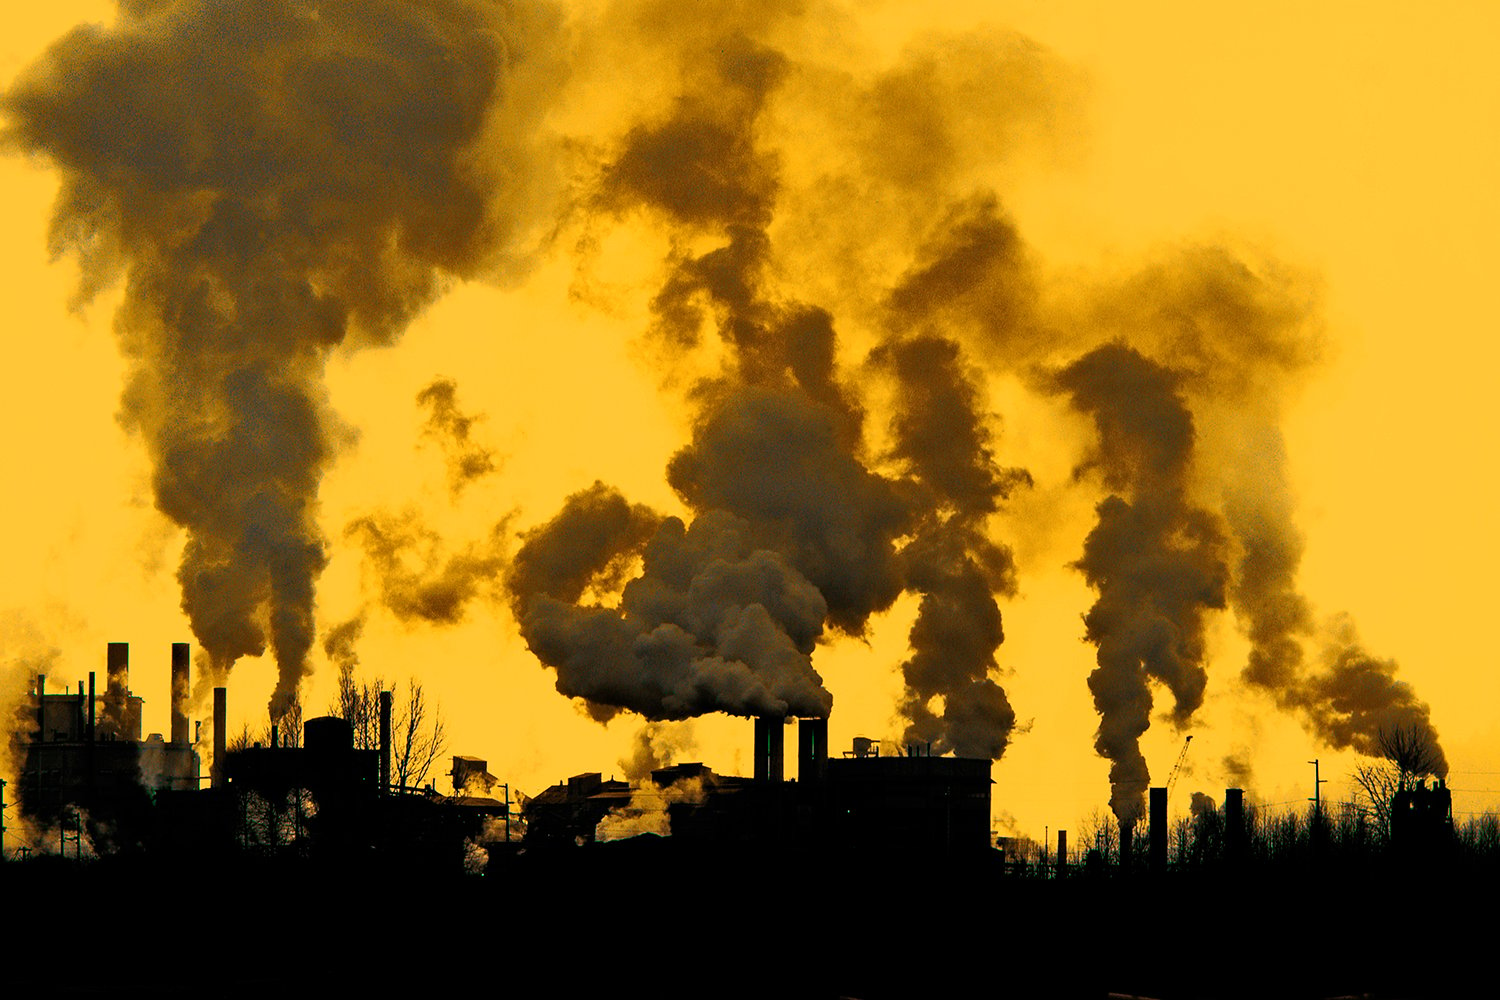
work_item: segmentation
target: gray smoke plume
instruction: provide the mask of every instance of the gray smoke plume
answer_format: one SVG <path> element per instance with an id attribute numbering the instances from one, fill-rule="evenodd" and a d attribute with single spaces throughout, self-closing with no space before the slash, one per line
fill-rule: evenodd
<path id="1" fill-rule="evenodd" d="M 901 712 L 910 721 L 904 737 L 908 743 L 933 743 L 936 750 L 995 759 L 1004 754 L 1016 717 L 1003 690 L 989 675 L 998 670 L 995 654 L 1004 637 L 996 594 L 1014 594 L 1014 567 L 1010 552 L 985 536 L 983 522 L 1015 488 L 1031 483 L 1025 471 L 999 467 L 973 373 L 965 369 L 957 343 L 930 334 L 886 342 L 872 353 L 871 364 L 891 377 L 898 388 L 895 411 L 891 421 L 892 455 L 911 475 L 925 511 L 912 541 L 902 549 L 905 588 L 922 594 L 917 617 L 908 636 L 912 654 L 902 665 L 905 688 Z M 940 696 L 941 715 L 928 707 Z"/>
<path id="2" fill-rule="evenodd" d="M 696 749 L 691 723 L 648 722 L 638 730 L 633 738 L 629 756 L 619 761 L 624 777 L 634 785 L 640 785 L 650 780 L 653 771 L 667 767 L 685 755 L 694 753 Z"/>
<path id="3" fill-rule="evenodd" d="M 353 672 L 359 665 L 358 647 L 366 621 L 365 613 L 361 612 L 353 617 L 329 629 L 325 634 L 323 642 L 324 652 L 330 663 L 341 672 Z"/>
<path id="4" fill-rule="evenodd" d="M 1346 616 L 1337 616 L 1328 623 L 1321 651 L 1321 669 L 1304 680 L 1291 696 L 1315 731 L 1334 749 L 1350 748 L 1370 756 L 1380 756 L 1379 737 L 1384 733 L 1408 731 L 1418 736 L 1423 744 L 1431 748 L 1437 761 L 1432 774 L 1445 778 L 1448 766 L 1426 704 L 1417 696 L 1409 684 L 1396 679 L 1397 663 L 1372 656 L 1360 643 L 1352 621 Z"/>
<path id="5" fill-rule="evenodd" d="M 438 378 L 417 394 L 417 403 L 430 411 L 422 432 L 439 443 L 447 459 L 450 493 L 455 500 L 470 483 L 495 471 L 496 466 L 492 452 L 470 438 L 473 425 L 483 417 L 465 415 L 457 406 L 457 384 L 452 379 Z"/>
<path id="6" fill-rule="evenodd" d="M 418 621 L 449 625 L 461 622 L 469 603 L 478 596 L 498 598 L 498 585 L 506 564 L 505 552 L 507 519 L 497 524 L 486 538 L 468 544 L 459 551 L 450 553 L 442 538 L 424 524 L 420 516 L 413 511 L 399 516 L 386 513 L 372 514 L 352 521 L 346 528 L 346 536 L 358 539 L 363 545 L 367 565 L 375 571 L 381 603 L 403 621 Z"/>
<path id="7" fill-rule="evenodd" d="M 692 443 L 671 460 L 667 479 L 695 516 L 690 526 L 670 519 L 645 553 L 644 575 L 626 586 L 617 609 L 565 607 L 516 588 L 518 617 L 534 652 L 559 670 L 559 686 L 602 701 L 595 661 L 605 647 L 582 654 L 583 639 L 625 621 L 644 631 L 683 618 L 643 599 L 647 593 L 713 593 L 713 562 L 692 563 L 694 578 L 653 553 L 679 534 L 703 548 L 711 542 L 732 560 L 761 559 L 818 598 L 824 609 L 816 623 L 769 609 L 781 652 L 796 650 L 798 679 L 816 682 L 799 702 L 755 709 L 765 714 L 823 714 L 830 700 L 811 668 L 812 643 L 824 626 L 856 636 L 905 589 L 923 593 L 903 709 L 912 722 L 911 738 L 968 754 L 998 757 L 1008 742 L 1015 714 L 990 674 L 1001 633 L 995 596 L 1014 587 L 1010 553 L 986 538 L 981 522 L 1025 475 L 996 466 L 975 383 L 951 340 L 915 334 L 878 351 L 870 366 L 896 383 L 901 404 L 887 461 L 902 468 L 901 479 L 871 472 L 863 449 L 864 406 L 855 388 L 838 370 L 834 319 L 825 309 L 774 295 L 775 257 L 769 232 L 781 191 L 779 158 L 758 143 L 763 114 L 781 86 L 803 68 L 761 38 L 753 21 L 732 17 L 689 56 L 681 90 L 663 113 L 627 129 L 601 176 L 596 203 L 616 215 L 642 210 L 667 227 L 678 247 L 667 260 L 667 277 L 652 303 L 654 338 L 671 350 L 692 350 L 711 332 L 727 350 L 721 376 L 692 390 L 700 412 Z M 918 267 L 892 298 L 893 329 L 911 330 L 924 293 L 935 301 L 943 283 Z M 981 229 L 998 212 L 989 201 L 960 213 Z M 699 650 L 688 662 L 703 662 L 718 637 L 691 625 Z M 741 615 L 751 597 L 735 591 L 715 614 Z M 662 714 L 657 700 L 630 695 L 626 706 Z M 645 672 L 665 673 L 658 660 L 638 661 Z"/>
<path id="8" fill-rule="evenodd" d="M 1179 378 L 1132 348 L 1110 343 L 1087 354 L 1057 374 L 1056 388 L 1069 394 L 1073 406 L 1094 419 L 1099 438 L 1094 463 L 1112 494 L 1097 506 L 1098 522 L 1087 537 L 1078 566 L 1099 597 L 1085 617 L 1086 637 L 1097 646 L 1097 665 L 1088 682 L 1101 718 L 1095 749 L 1110 761 L 1111 809 L 1127 827 L 1141 815 L 1149 774 L 1138 740 L 1150 725 L 1151 679 L 1166 685 L 1174 696 L 1172 720 L 1185 727 L 1203 699 L 1207 678 L 1204 666 L 1204 619 L 1209 609 L 1224 608 L 1227 577 L 1222 530 L 1218 518 L 1190 501 L 1187 488 L 1194 442 L 1193 420 L 1179 392 Z"/>
<path id="9" fill-rule="evenodd" d="M 4 97 L 6 147 L 51 159 L 63 177 L 52 226 L 51 250 L 79 256 L 85 300 L 123 274 L 127 293 L 116 322 L 131 370 L 120 417 L 144 442 L 154 464 L 155 502 L 188 536 L 178 574 L 184 609 L 220 683 L 236 659 L 272 648 L 280 671 L 270 711 L 278 719 L 296 694 L 314 635 L 314 588 L 326 556 L 316 521 L 319 480 L 341 437 L 321 386 L 325 359 L 341 343 L 389 343 L 441 288 L 445 275 L 472 275 L 516 256 L 529 191 L 489 175 L 475 151 L 480 140 L 495 140 L 512 159 L 507 177 L 541 176 L 534 148 L 540 78 L 516 53 L 542 51 L 558 20 L 551 8 L 457 0 L 263 0 L 123 0 L 112 26 L 80 26 L 64 37 Z"/>
<path id="10" fill-rule="evenodd" d="M 1442 755 L 1427 707 L 1405 683 L 1395 680 L 1396 664 L 1373 657 L 1360 646 L 1348 618 L 1336 618 L 1321 636 L 1315 635 L 1313 607 L 1298 588 L 1297 577 L 1304 546 L 1295 518 L 1281 418 L 1288 399 L 1322 352 L 1316 286 L 1306 278 L 1264 262 L 1254 267 L 1219 247 L 1189 247 L 1158 261 L 1096 297 L 1093 320 L 1112 330 L 1130 330 L 1172 361 L 1181 389 L 1193 410 L 1220 428 L 1218 440 L 1195 445 L 1198 470 L 1221 490 L 1223 519 L 1235 548 L 1227 599 L 1252 648 L 1240 679 L 1300 716 L 1305 726 L 1328 747 L 1373 753 L 1381 730 L 1411 727 Z M 1306 649 L 1311 643 L 1320 649 L 1318 664 L 1309 669 Z"/>

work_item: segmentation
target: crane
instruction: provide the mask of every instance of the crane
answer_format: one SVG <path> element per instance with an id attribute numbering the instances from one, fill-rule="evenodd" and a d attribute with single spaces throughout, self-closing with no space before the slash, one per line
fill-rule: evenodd
<path id="1" fill-rule="evenodd" d="M 1174 785 L 1180 773 L 1193 736 L 1187 735 L 1178 757 L 1173 767 L 1166 784 L 1167 791 L 1169 796 Z"/>

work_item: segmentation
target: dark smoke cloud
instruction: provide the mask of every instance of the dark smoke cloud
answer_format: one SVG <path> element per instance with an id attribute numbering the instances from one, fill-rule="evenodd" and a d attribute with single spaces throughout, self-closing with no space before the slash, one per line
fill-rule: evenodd
<path id="1" fill-rule="evenodd" d="M 927 234 L 911 267 L 905 272 L 887 300 L 892 322 L 901 328 L 928 327 L 958 330 L 979 347 L 978 355 L 1006 367 L 1018 368 L 1055 345 L 1059 334 L 1044 327 L 1037 313 L 1038 277 L 1025 242 L 993 192 L 982 191 L 950 203 Z"/>
<path id="2" fill-rule="evenodd" d="M 131 370 L 120 417 L 145 443 L 153 462 L 156 505 L 189 535 L 178 574 L 192 627 L 220 679 L 239 657 L 274 650 L 280 672 L 270 711 L 277 719 L 294 698 L 313 638 L 314 587 L 326 557 L 316 522 L 318 482 L 340 438 L 320 381 L 328 352 L 345 341 L 389 343 L 440 289 L 445 275 L 469 276 L 517 258 L 543 170 L 535 152 L 540 85 L 550 68 L 527 64 L 516 54 L 548 51 L 558 18 L 551 8 L 447 0 L 232 3 L 213 0 L 126 0 L 112 26 L 81 26 L 59 40 L 4 98 L 6 146 L 51 159 L 63 176 L 50 235 L 53 252 L 79 256 L 84 299 L 124 274 L 127 294 L 116 321 Z M 508 184 L 482 166 L 475 145 L 484 138 L 503 148 Z"/>
<path id="3" fill-rule="evenodd" d="M 1212 814 L 1217 811 L 1217 803 L 1211 796 L 1201 792 L 1192 792 L 1189 809 L 1192 817 L 1196 818 L 1201 815 Z"/>
<path id="4" fill-rule="evenodd" d="M 1217 440 L 1197 443 L 1194 459 L 1200 473 L 1216 484 L 1234 555 L 1227 599 L 1252 648 L 1240 679 L 1301 716 L 1304 725 L 1328 747 L 1373 753 L 1381 730 L 1411 726 L 1436 748 L 1439 742 L 1427 708 L 1408 685 L 1395 679 L 1396 664 L 1373 657 L 1358 644 L 1351 621 L 1337 618 L 1322 637 L 1315 636 L 1314 610 L 1296 582 L 1305 543 L 1296 527 L 1281 420 L 1283 411 L 1304 376 L 1324 355 L 1316 282 L 1271 262 L 1248 262 L 1218 247 L 1187 247 L 1165 256 L 1095 295 L 1089 321 L 1108 331 L 1130 333 L 1171 359 L 1175 379 L 1192 409 L 1220 428 Z M 1308 668 L 1307 646 L 1321 646 L 1319 665 Z"/>
<path id="5" fill-rule="evenodd" d="M 1328 622 L 1321 652 L 1321 669 L 1306 680 L 1293 696 L 1317 734 L 1334 749 L 1353 749 L 1369 756 L 1380 756 L 1378 740 L 1382 732 L 1411 731 L 1435 751 L 1437 762 L 1433 774 L 1445 778 L 1448 766 L 1430 717 L 1430 710 L 1407 683 L 1396 679 L 1397 663 L 1376 658 L 1361 645 L 1351 619 L 1342 615 Z"/>
<path id="6" fill-rule="evenodd" d="M 840 432 L 838 415 L 798 392 L 741 388 L 710 404 L 689 445 L 671 459 L 667 480 L 692 509 L 727 511 L 751 525 L 755 543 L 781 554 L 824 595 L 831 625 L 850 634 L 861 634 L 869 615 L 889 607 L 903 589 L 902 569 L 896 543 L 914 524 L 910 504 L 895 483 L 870 471 L 848 449 Z"/>
<path id="7" fill-rule="evenodd" d="M 1014 724 L 1014 713 L 990 673 L 1001 634 L 994 594 L 1014 587 L 1010 553 L 987 539 L 980 522 L 1025 475 L 996 465 L 977 387 L 953 343 L 935 336 L 912 336 L 881 351 L 872 365 L 897 384 L 903 404 L 886 462 L 903 467 L 900 479 L 873 472 L 863 443 L 865 409 L 855 384 L 840 375 L 834 319 L 824 308 L 782 298 L 771 289 L 779 268 L 770 233 L 782 191 L 781 158 L 762 141 L 771 104 L 806 68 L 772 41 L 769 23 L 802 11 L 768 7 L 765 24 L 730 15 L 728 6 L 712 8 L 729 19 L 674 51 L 684 62 L 680 89 L 661 112 L 625 129 L 600 178 L 595 202 L 618 217 L 637 211 L 664 224 L 675 239 L 662 286 L 652 301 L 654 339 L 672 351 L 691 351 L 712 334 L 724 348 L 722 373 L 691 392 L 699 412 L 692 443 L 671 460 L 667 479 L 695 517 L 687 528 L 668 522 L 653 547 L 672 529 L 698 539 L 730 532 L 734 543 L 715 542 L 739 560 L 752 551 L 793 573 L 820 595 L 828 628 L 857 635 L 905 589 L 923 593 L 903 709 L 912 720 L 911 738 L 973 755 L 1000 756 Z M 599 684 L 579 681 L 577 668 L 593 656 L 567 661 L 567 644 L 617 623 L 603 610 L 539 602 L 518 587 L 517 608 L 533 650 L 559 668 L 559 682 L 600 701 Z M 942 318 L 932 303 L 945 293 L 939 265 L 925 259 L 892 298 L 893 329 Z M 675 615 L 645 610 L 640 595 L 663 589 L 661 564 L 648 553 L 644 574 L 626 587 L 615 616 L 646 630 Z M 954 209 L 980 231 L 951 238 L 976 243 L 1006 227 L 992 198 Z M 810 654 L 816 632 L 773 611 L 770 616 L 799 654 Z M 694 565 L 692 591 L 705 591 L 711 564 Z M 799 712 L 827 711 L 821 683 Z M 706 650 L 713 636 L 689 628 Z"/>
<path id="8" fill-rule="evenodd" d="M 600 482 L 567 498 L 563 508 L 545 525 L 527 532 L 508 572 L 507 586 L 513 596 L 513 608 L 518 619 L 522 616 L 526 599 L 540 595 L 570 603 L 577 602 L 592 584 L 605 591 L 617 590 L 632 560 L 661 524 L 662 516 L 644 505 L 631 504 L 616 490 Z"/>
<path id="9" fill-rule="evenodd" d="M 1111 808 L 1127 826 L 1140 816 L 1149 774 L 1138 740 L 1150 725 L 1150 679 L 1166 685 L 1175 697 L 1171 717 L 1178 727 L 1186 726 L 1203 700 L 1207 677 L 1203 663 L 1205 616 L 1210 609 L 1224 608 L 1228 572 L 1224 555 L 1225 541 L 1219 519 L 1191 501 L 1188 490 L 1194 439 L 1193 423 L 1174 374 L 1130 347 L 1111 343 L 1088 353 L 1057 374 L 1056 386 L 1097 425 L 1098 447 L 1092 463 L 1113 493 L 1098 505 L 1098 522 L 1088 536 L 1077 566 L 1100 596 L 1085 617 L 1086 637 L 1098 647 L 1097 665 L 1088 682 L 1101 718 L 1095 749 L 1110 761 Z"/>
<path id="10" fill-rule="evenodd" d="M 341 672 L 353 672 L 359 665 L 358 647 L 366 622 L 366 615 L 362 611 L 353 617 L 330 628 L 325 634 L 323 644 L 324 652 L 331 665 Z"/>
<path id="11" fill-rule="evenodd" d="M 1243 749 L 1222 757 L 1221 764 L 1229 787 L 1245 789 L 1251 786 L 1253 770 L 1248 750 Z"/>
<path id="12" fill-rule="evenodd" d="M 418 404 L 430 410 L 423 433 L 439 442 L 447 459 L 450 492 L 455 500 L 470 483 L 495 471 L 496 466 L 492 452 L 471 439 L 471 432 L 475 423 L 483 417 L 465 415 L 457 404 L 457 384 L 451 379 L 438 378 L 416 396 Z"/>
<path id="13" fill-rule="evenodd" d="M 1016 717 L 1002 688 L 989 676 L 999 669 L 994 656 L 1004 637 L 996 594 L 1012 595 L 1015 585 L 1011 552 L 986 537 L 983 522 L 1015 488 L 1031 485 L 1026 471 L 999 467 L 993 452 L 991 428 L 984 418 L 976 374 L 966 367 L 956 342 L 929 335 L 889 341 L 871 353 L 872 366 L 893 380 L 898 392 L 891 422 L 892 456 L 912 477 L 914 488 L 921 491 L 923 516 L 913 539 L 903 548 L 904 588 L 923 595 L 909 637 L 911 656 L 902 664 L 905 690 L 900 712 L 910 721 L 904 738 L 911 743 L 933 743 L 936 750 L 995 759 L 1004 754 Z M 943 699 L 940 715 L 929 708 L 935 697 Z"/>
<path id="14" fill-rule="evenodd" d="M 489 536 L 450 554 L 441 536 L 424 525 L 419 515 L 411 512 L 399 516 L 383 513 L 357 518 L 347 526 L 345 535 L 362 543 L 367 564 L 376 574 L 381 603 L 402 621 L 451 625 L 462 621 L 469 603 L 478 597 L 499 598 L 499 584 L 505 565 L 507 519 L 496 525 Z"/>
<path id="15" fill-rule="evenodd" d="M 597 704 L 627 709 L 651 719 L 680 719 L 715 711 L 744 715 L 827 715 L 832 699 L 811 667 L 810 656 L 828 610 L 820 592 L 775 552 L 751 547 L 749 524 L 719 511 L 697 517 L 689 528 L 676 518 L 667 518 L 644 549 L 642 575 L 626 584 L 617 608 L 571 604 L 540 594 L 523 601 L 522 633 L 537 658 L 556 669 L 559 692 Z"/>

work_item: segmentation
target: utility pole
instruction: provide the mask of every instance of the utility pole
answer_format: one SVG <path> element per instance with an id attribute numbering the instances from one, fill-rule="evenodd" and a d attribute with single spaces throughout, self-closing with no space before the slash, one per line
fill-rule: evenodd
<path id="1" fill-rule="evenodd" d="M 1314 766 L 1315 772 L 1314 795 L 1309 801 L 1313 801 L 1315 814 L 1320 814 L 1321 810 L 1320 791 L 1320 784 L 1327 783 L 1325 779 L 1320 779 L 1319 774 L 1319 758 L 1308 762 Z"/>
<path id="2" fill-rule="evenodd" d="M 5 860 L 4 848 L 5 818 L 4 790 L 7 782 L 0 778 L 0 863 Z"/>

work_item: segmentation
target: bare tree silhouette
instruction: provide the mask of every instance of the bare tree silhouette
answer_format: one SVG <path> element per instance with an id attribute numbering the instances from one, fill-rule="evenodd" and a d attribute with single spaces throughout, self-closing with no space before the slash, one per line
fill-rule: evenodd
<path id="1" fill-rule="evenodd" d="M 410 788 L 421 786 L 447 747 L 446 731 L 440 710 L 426 698 L 423 687 L 413 679 L 408 679 L 404 697 L 393 699 L 391 763 L 393 784 Z M 353 665 L 345 665 L 340 669 L 339 690 L 328 712 L 350 722 L 355 749 L 378 749 L 380 741 L 380 692 L 388 689 L 382 677 L 362 682 L 355 679 Z"/>
<path id="2" fill-rule="evenodd" d="M 1429 730 L 1417 725 L 1381 727 L 1376 738 L 1377 757 L 1365 760 L 1356 767 L 1353 775 L 1361 802 L 1372 814 L 1378 829 L 1384 835 L 1389 836 L 1392 807 L 1396 794 L 1414 787 L 1425 778 L 1435 775 L 1442 762 L 1442 755 Z"/>

